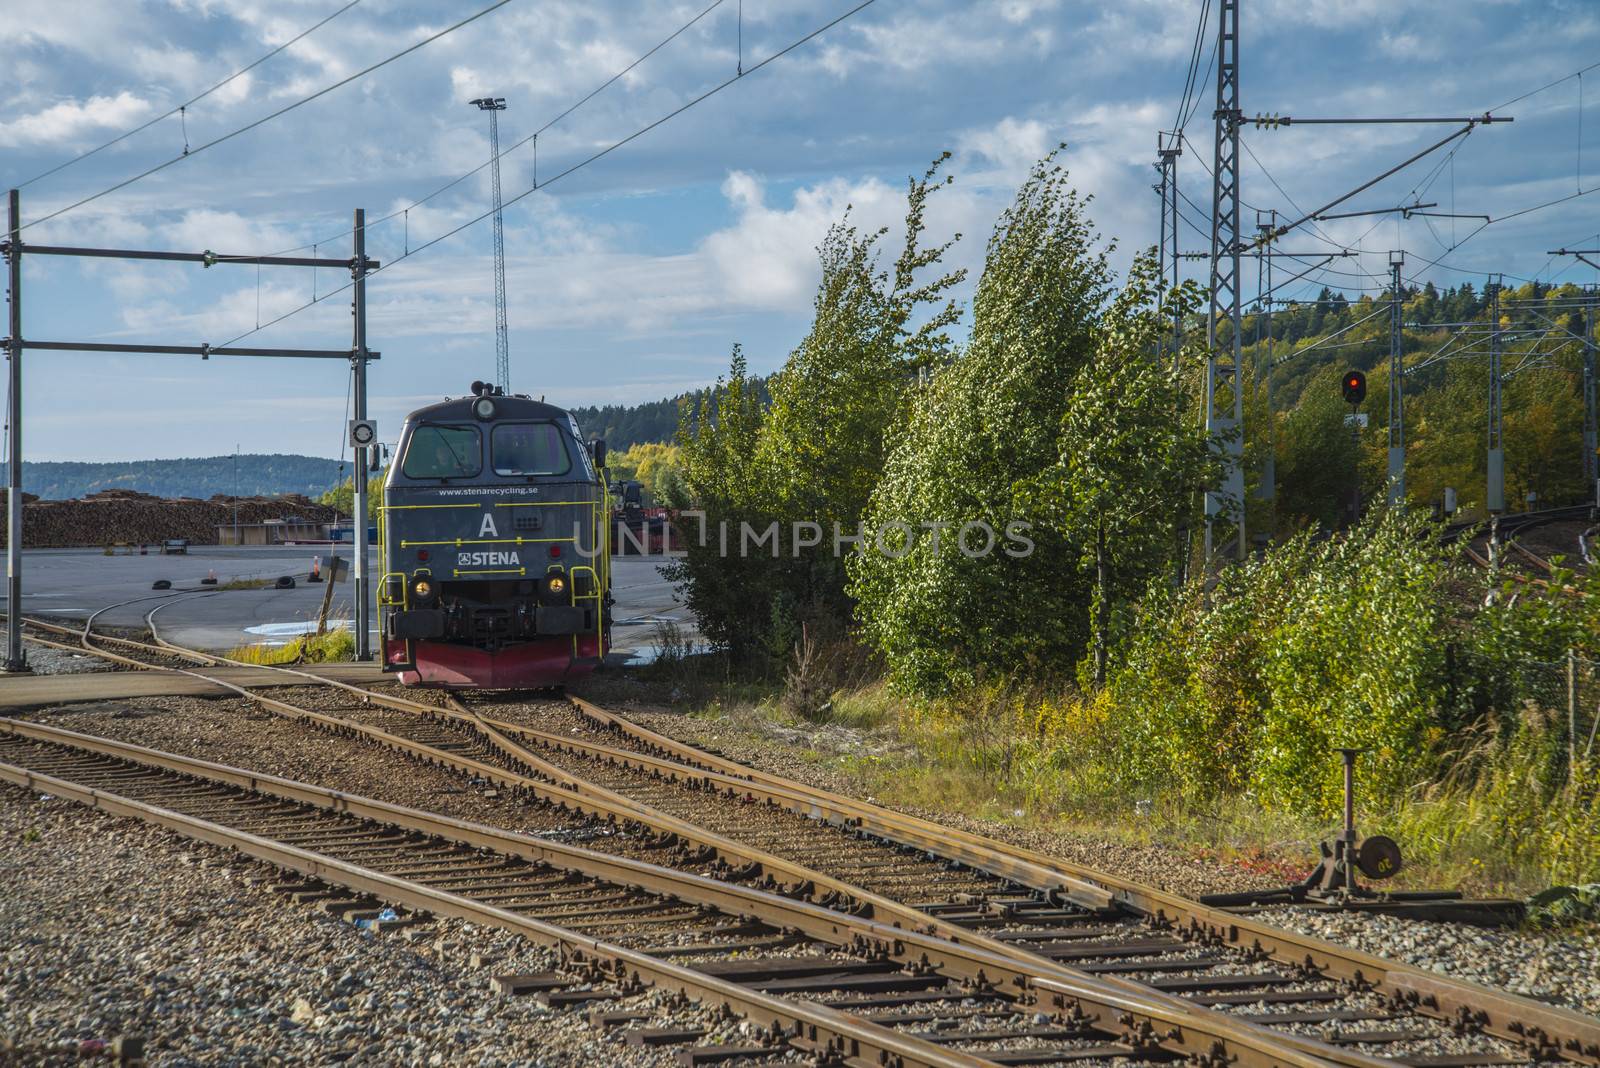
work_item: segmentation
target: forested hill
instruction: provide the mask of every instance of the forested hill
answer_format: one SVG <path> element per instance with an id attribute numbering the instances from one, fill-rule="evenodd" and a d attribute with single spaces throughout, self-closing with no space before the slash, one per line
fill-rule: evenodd
<path id="1" fill-rule="evenodd" d="M 208 498 L 213 495 L 272 496 L 298 492 L 314 499 L 339 481 L 340 463 L 334 459 L 290 454 L 242 454 L 211 457 L 112 462 L 23 462 L 23 490 L 45 499 L 74 499 L 109 488 L 135 490 L 161 497 Z"/>
<path id="2" fill-rule="evenodd" d="M 1465 284 L 1441 290 L 1431 283 L 1403 293 L 1407 486 L 1409 499 L 1424 506 L 1440 500 L 1446 487 L 1453 488 L 1467 514 L 1481 514 L 1484 502 L 1490 304 L 1498 298 L 1501 320 L 1506 495 L 1511 506 L 1564 504 L 1589 499 L 1594 490 L 1584 479 L 1582 361 L 1585 292 L 1577 286 L 1528 283 L 1516 288 Z M 1274 307 L 1270 317 L 1248 307 L 1242 320 L 1244 368 L 1251 384 L 1247 479 L 1258 494 L 1268 448 L 1275 452 L 1276 518 L 1258 517 L 1257 528 L 1340 523 L 1350 498 L 1352 474 L 1358 467 L 1365 497 L 1381 496 L 1386 485 L 1389 336 L 1389 295 L 1379 290 L 1350 296 L 1326 287 L 1313 298 Z M 640 405 L 573 408 L 586 437 L 604 437 L 617 455 L 634 444 L 672 441 L 683 405 L 698 405 L 707 393 L 703 390 Z M 1366 428 L 1353 435 L 1339 384 L 1345 371 L 1355 369 L 1367 374 Z M 768 380 L 751 379 L 766 404 Z M 1202 321 L 1188 325 L 1191 338 L 1204 335 Z M 1262 369 L 1272 364 L 1270 395 Z M 1272 420 L 1261 418 L 1270 405 Z"/>
<path id="3" fill-rule="evenodd" d="M 683 406 L 697 407 L 708 391 L 703 389 L 637 405 L 615 405 L 574 407 L 569 410 L 577 420 L 586 438 L 605 438 L 609 449 L 619 452 L 639 443 L 672 442 L 679 425 L 679 413 Z M 767 379 L 753 379 L 764 402 L 768 396 Z"/>
<path id="4" fill-rule="evenodd" d="M 1576 503 L 1592 498 L 1593 488 L 1584 478 L 1583 344 L 1586 292 L 1577 286 L 1529 282 L 1519 287 L 1408 287 L 1403 291 L 1406 490 L 1414 504 L 1439 502 L 1446 487 L 1454 488 L 1468 514 L 1481 514 L 1484 505 L 1492 306 L 1498 301 L 1501 351 L 1505 489 L 1509 508 Z M 1350 471 L 1359 463 L 1363 494 L 1381 496 L 1386 483 L 1390 330 L 1389 293 L 1380 291 L 1352 299 L 1326 288 L 1313 300 L 1276 307 L 1269 319 L 1250 308 L 1241 323 L 1245 371 L 1252 381 L 1249 451 L 1260 458 L 1268 447 L 1261 428 L 1274 427 L 1278 517 L 1335 523 L 1350 495 Z M 1351 433 L 1339 382 L 1346 370 L 1361 370 L 1367 376 L 1366 429 Z M 1261 372 L 1271 360 L 1270 396 Z M 1270 404 L 1275 417 L 1270 424 L 1258 416 Z M 1247 479 L 1260 477 L 1260 463 Z"/>

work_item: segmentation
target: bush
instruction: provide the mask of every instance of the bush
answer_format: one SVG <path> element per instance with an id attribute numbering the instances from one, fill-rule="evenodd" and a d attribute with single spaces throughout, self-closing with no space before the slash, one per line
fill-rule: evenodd
<path id="1" fill-rule="evenodd" d="M 1132 780 L 1149 788 L 1169 783 L 1188 798 L 1212 798 L 1227 792 L 1249 792 L 1265 807 L 1325 816 L 1336 813 L 1341 797 L 1334 746 L 1369 747 L 1359 766 L 1362 797 L 1392 804 L 1428 769 L 1429 747 L 1440 738 L 1437 716 L 1444 684 L 1446 548 L 1437 543 L 1429 521 L 1407 513 L 1379 511 L 1346 537 L 1317 540 L 1304 533 L 1252 560 L 1225 570 L 1209 593 L 1194 583 L 1175 597 L 1154 596 L 1110 688 Z"/>

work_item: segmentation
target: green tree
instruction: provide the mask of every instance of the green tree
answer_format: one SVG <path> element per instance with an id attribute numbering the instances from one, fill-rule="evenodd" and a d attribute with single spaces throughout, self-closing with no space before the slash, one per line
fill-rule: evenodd
<path id="1" fill-rule="evenodd" d="M 731 357 L 729 374 L 704 393 L 697 408 L 684 410 L 677 439 L 682 459 L 682 475 L 669 504 L 702 512 L 702 526 L 689 519 L 678 532 L 685 555 L 663 568 L 667 577 L 678 585 L 705 638 L 741 657 L 749 653 L 754 636 L 765 626 L 769 611 L 761 560 L 725 553 L 718 532 L 731 522 L 737 535 L 739 522 L 759 519 L 764 513 L 762 487 L 755 460 L 763 409 L 741 349 L 736 344 Z"/>
<path id="2" fill-rule="evenodd" d="M 1276 438 L 1276 466 L 1279 485 L 1278 513 L 1289 529 L 1311 525 L 1334 529 L 1347 513 L 1358 472 L 1360 452 L 1344 419 L 1351 411 L 1340 395 L 1339 382 L 1342 371 L 1329 364 L 1313 377 L 1298 405 L 1281 417 Z"/>
<path id="3" fill-rule="evenodd" d="M 336 508 L 342 516 L 351 516 L 354 508 L 354 485 L 353 476 L 323 493 L 319 499 L 319 503 Z M 371 523 L 376 520 L 382 501 L 382 494 L 385 472 L 373 475 L 368 481 L 367 490 L 368 519 Z"/>
<path id="4" fill-rule="evenodd" d="M 621 451 L 609 453 L 607 474 L 611 481 L 638 481 L 644 489 L 650 503 L 664 502 L 673 497 L 681 480 L 681 449 L 678 445 L 655 442 L 638 442 Z"/>
<path id="5" fill-rule="evenodd" d="M 949 359 L 948 328 L 960 315 L 947 293 L 964 275 L 938 267 L 953 241 L 925 247 L 925 211 L 947 153 L 920 178 L 909 181 L 903 246 L 890 272 L 877 266 L 886 229 L 864 234 L 847 219 L 832 226 L 818 250 L 822 271 L 812 327 L 771 383 L 771 406 L 764 408 L 739 356 L 726 386 L 720 385 L 679 429 L 683 454 L 682 499 L 707 512 L 707 545 L 693 545 L 676 571 L 704 633 L 742 659 L 786 659 L 803 623 L 842 632 L 852 612 L 842 564 L 835 552 L 834 530 L 849 538 L 856 532 L 919 369 Z M 807 548 L 793 545 L 794 524 L 817 524 L 823 536 Z M 746 523 L 762 541 L 752 552 L 743 537 Z"/>
<path id="6" fill-rule="evenodd" d="M 1061 423 L 1058 461 L 1033 481 L 1041 518 L 1058 526 L 1081 551 L 1080 566 L 1091 590 L 1088 615 L 1095 685 L 1105 682 L 1111 645 L 1127 621 L 1127 610 L 1153 577 L 1173 561 L 1178 527 L 1186 518 L 1197 490 L 1219 471 L 1213 444 L 1189 411 L 1183 378 L 1203 363 L 1204 352 L 1189 346 L 1175 362 L 1158 353 L 1175 309 L 1187 313 L 1201 305 L 1199 288 L 1187 285 L 1163 304 L 1159 265 L 1148 253 L 1134 261 L 1127 284 L 1097 323 L 1094 351 L 1067 386 L 1068 406 Z"/>
<path id="7" fill-rule="evenodd" d="M 1077 564 L 1082 548 L 1063 531 L 1044 525 L 1024 534 L 1033 544 L 1004 536 L 1009 526 L 1029 523 L 1036 512 L 1026 493 L 1015 490 L 1059 462 L 1061 425 L 1069 404 L 1066 385 L 1095 352 L 1097 318 L 1113 287 L 1106 251 L 1085 214 L 1085 204 L 1052 154 L 1039 163 L 996 225 L 975 299 L 971 340 L 964 352 L 919 391 L 906 429 L 890 452 L 867 514 L 868 535 L 903 553 L 856 552 L 847 560 L 863 636 L 886 657 L 894 683 L 909 690 L 935 694 L 972 683 L 981 675 L 1046 675 L 1074 661 L 1084 646 L 1086 592 Z M 978 553 L 988 529 L 1001 542 L 986 554 Z"/>

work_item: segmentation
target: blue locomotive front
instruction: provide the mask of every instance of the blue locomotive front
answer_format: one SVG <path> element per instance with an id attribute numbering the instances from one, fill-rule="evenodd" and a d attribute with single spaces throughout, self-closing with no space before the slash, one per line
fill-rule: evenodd
<path id="1" fill-rule="evenodd" d="M 598 666 L 609 642 L 609 505 L 603 482 L 604 445 L 585 446 L 575 419 L 563 409 L 474 382 L 473 395 L 421 408 L 408 416 L 384 487 L 380 521 L 383 575 L 379 593 L 383 622 L 384 669 L 412 685 L 487 688 L 524 688 L 557 686 Z"/>

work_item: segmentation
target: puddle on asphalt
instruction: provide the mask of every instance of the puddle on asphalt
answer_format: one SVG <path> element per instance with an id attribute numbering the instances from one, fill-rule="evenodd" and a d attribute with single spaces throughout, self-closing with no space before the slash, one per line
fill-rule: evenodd
<path id="1" fill-rule="evenodd" d="M 315 633 L 317 628 L 315 620 L 298 622 L 261 624 L 244 628 L 244 633 L 259 636 L 261 640 L 251 643 L 257 646 L 272 648 L 286 645 L 295 638 Z M 326 625 L 328 629 L 351 629 L 352 621 L 348 619 L 329 619 Z"/>

